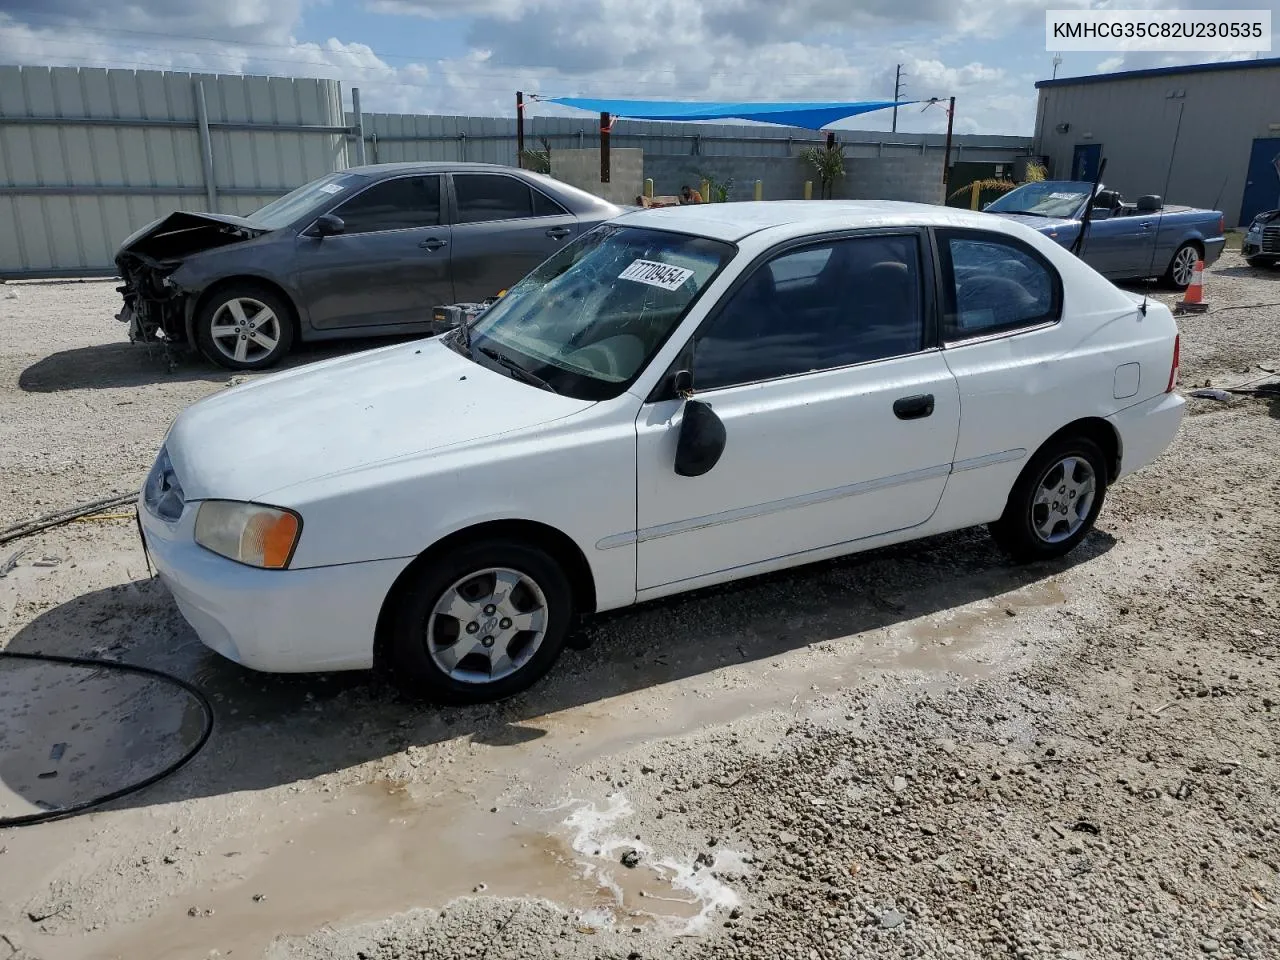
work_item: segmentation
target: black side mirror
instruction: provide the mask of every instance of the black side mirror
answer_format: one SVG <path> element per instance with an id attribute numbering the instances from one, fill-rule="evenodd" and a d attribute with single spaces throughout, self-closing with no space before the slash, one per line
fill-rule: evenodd
<path id="1" fill-rule="evenodd" d="M 675 471 L 679 476 L 692 477 L 701 476 L 711 470 L 719 460 L 726 446 L 727 437 L 724 424 L 707 403 L 693 399 L 687 399 L 684 405 L 674 464 Z"/>
<path id="2" fill-rule="evenodd" d="M 341 218 L 333 214 L 322 214 L 315 222 L 310 233 L 320 238 L 341 234 L 345 229 L 345 223 Z"/>

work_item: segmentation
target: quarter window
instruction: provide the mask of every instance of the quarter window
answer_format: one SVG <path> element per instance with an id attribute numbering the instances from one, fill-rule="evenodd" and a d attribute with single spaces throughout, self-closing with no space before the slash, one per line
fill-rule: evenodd
<path id="1" fill-rule="evenodd" d="M 1015 330 L 1058 320 L 1061 312 L 1061 282 L 1050 264 L 1030 248 L 1016 240 L 990 235 L 969 235 L 945 231 L 939 237 L 947 301 L 945 328 L 946 340 L 956 340 Z"/>
<path id="2" fill-rule="evenodd" d="M 912 234 L 855 237 L 809 246 L 783 253 L 756 268 L 696 338 L 694 350 L 694 384 L 698 391 L 766 380 L 889 358 L 920 351 L 924 340 L 919 240 Z"/>
<path id="3" fill-rule="evenodd" d="M 392 179 L 377 183 L 353 197 L 333 212 L 344 221 L 346 234 L 399 230 L 440 225 L 441 220 L 440 181 L 439 176 L 412 176 Z"/>

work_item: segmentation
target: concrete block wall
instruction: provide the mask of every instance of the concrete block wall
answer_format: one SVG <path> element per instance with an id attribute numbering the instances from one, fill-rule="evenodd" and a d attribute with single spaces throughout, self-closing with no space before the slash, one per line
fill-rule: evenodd
<path id="1" fill-rule="evenodd" d="M 637 148 L 610 149 L 610 183 L 600 183 L 600 154 L 597 148 L 580 149 L 553 149 L 551 153 L 551 176 L 614 203 L 633 205 L 643 189 L 645 157 L 643 149 Z"/>
<path id="2" fill-rule="evenodd" d="M 698 189 L 704 177 L 734 181 L 728 195 L 732 201 L 753 199 L 755 180 L 762 180 L 764 200 L 802 199 L 805 180 L 812 180 L 814 198 L 820 195 L 820 187 L 811 165 L 799 158 L 769 157 L 707 157 L 647 156 L 644 162 L 644 176 L 653 179 L 656 195 L 675 194 L 686 183 Z M 833 184 L 833 199 L 886 199 L 939 204 L 944 201 L 941 155 L 924 155 L 877 158 L 845 157 L 845 176 Z"/>

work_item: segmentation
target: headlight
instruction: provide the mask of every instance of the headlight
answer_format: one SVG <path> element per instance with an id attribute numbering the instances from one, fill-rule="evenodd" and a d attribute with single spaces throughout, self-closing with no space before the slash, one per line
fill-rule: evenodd
<path id="1" fill-rule="evenodd" d="M 143 490 L 143 502 L 151 512 L 162 519 L 171 522 L 176 521 L 182 514 L 185 504 L 183 490 L 171 463 L 166 449 L 162 447 L 155 463 L 145 482 Z"/>
<path id="2" fill-rule="evenodd" d="M 230 501 L 211 500 L 201 503 L 196 520 L 194 537 L 197 543 L 215 553 L 238 562 L 259 568 L 280 569 L 287 567 L 296 545 L 301 528 L 301 518 L 289 510 L 255 504 Z"/>

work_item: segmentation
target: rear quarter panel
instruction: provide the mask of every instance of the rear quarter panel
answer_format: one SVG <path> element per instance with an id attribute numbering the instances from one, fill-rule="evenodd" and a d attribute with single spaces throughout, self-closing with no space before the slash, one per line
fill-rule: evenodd
<path id="1" fill-rule="evenodd" d="M 1146 218 L 1155 231 L 1156 238 L 1153 275 L 1157 275 L 1165 271 L 1177 249 L 1187 242 L 1196 242 L 1203 252 L 1206 265 L 1213 263 L 1219 256 L 1225 244 L 1225 239 L 1221 230 L 1222 216 L 1220 212 L 1195 209 L 1176 209 L 1162 214 L 1150 215 Z"/>
<path id="2" fill-rule="evenodd" d="M 1151 309 L 1144 318 L 1137 304 L 1094 270 L 1043 236 L 1029 229 L 1020 236 L 1041 251 L 1060 272 L 1064 288 L 1063 317 L 1057 324 L 993 339 L 949 346 L 943 353 L 960 386 L 961 426 L 954 458 L 955 468 L 939 511 L 939 521 L 949 528 L 992 521 L 1002 513 L 1008 493 L 1029 458 L 1059 429 L 1082 418 L 1104 418 L 1162 392 L 1167 383 L 1176 327 L 1167 309 Z M 1137 363 L 1137 390 L 1132 392 L 1132 366 L 1118 377 L 1118 368 Z M 965 469 L 975 461 L 982 465 Z"/>

